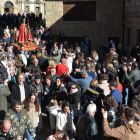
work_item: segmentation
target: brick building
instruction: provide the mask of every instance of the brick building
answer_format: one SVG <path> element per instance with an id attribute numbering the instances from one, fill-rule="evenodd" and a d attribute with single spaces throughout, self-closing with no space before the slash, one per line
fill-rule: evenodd
<path id="1" fill-rule="evenodd" d="M 98 49 L 98 46 L 105 43 L 109 40 L 113 38 L 115 38 L 115 39 L 117 43 L 122 42 L 122 34 L 123 28 L 122 24 L 123 18 L 122 19 L 123 5 L 123 1 L 121 0 L 62 0 L 50 0 L 45 2 L 45 10 L 46 26 L 51 27 L 51 29 L 56 31 L 60 30 L 66 35 L 67 39 L 70 43 L 72 43 L 77 40 L 79 42 L 84 39 L 85 36 L 88 35 L 92 43 L 92 48 L 94 49 Z"/>

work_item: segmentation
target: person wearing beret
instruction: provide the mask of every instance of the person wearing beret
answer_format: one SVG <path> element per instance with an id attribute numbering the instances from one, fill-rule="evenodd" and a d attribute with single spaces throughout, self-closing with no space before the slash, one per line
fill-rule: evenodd
<path id="1" fill-rule="evenodd" d="M 31 92 L 35 93 L 38 98 L 38 99 L 40 103 L 41 106 L 42 104 L 43 97 L 42 99 L 44 91 L 43 86 L 41 82 L 42 76 L 37 74 L 36 76 L 35 74 L 35 78 L 33 82 L 31 83 L 30 88 L 30 92 Z"/>
<path id="2" fill-rule="evenodd" d="M 19 49 L 16 53 L 15 58 L 14 56 L 15 64 L 18 70 L 17 73 L 18 74 L 22 73 L 22 70 L 24 66 L 21 55 L 21 51 Z"/>

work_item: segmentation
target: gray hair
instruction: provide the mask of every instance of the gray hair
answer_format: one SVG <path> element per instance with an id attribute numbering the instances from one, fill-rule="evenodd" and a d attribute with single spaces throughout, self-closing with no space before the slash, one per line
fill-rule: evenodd
<path id="1" fill-rule="evenodd" d="M 86 113 L 91 114 L 96 111 L 96 104 L 92 103 L 94 104 L 90 104 L 87 106 Z"/>
<path id="2" fill-rule="evenodd" d="M 10 48 L 11 50 L 11 47 L 7 47 L 7 52 Z"/>
<path id="3" fill-rule="evenodd" d="M 33 61 L 38 61 L 38 59 L 36 58 L 34 58 Z"/>

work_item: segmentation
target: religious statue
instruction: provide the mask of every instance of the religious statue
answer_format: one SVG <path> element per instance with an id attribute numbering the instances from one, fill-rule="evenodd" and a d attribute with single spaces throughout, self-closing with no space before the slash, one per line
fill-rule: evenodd
<path id="1" fill-rule="evenodd" d="M 33 40 L 32 37 L 29 24 L 29 20 L 27 17 L 27 23 L 26 25 L 26 20 L 24 17 L 23 22 L 20 26 L 19 31 L 19 36 L 18 43 L 20 43 L 20 45 L 28 44 L 28 42 L 31 42 Z"/>

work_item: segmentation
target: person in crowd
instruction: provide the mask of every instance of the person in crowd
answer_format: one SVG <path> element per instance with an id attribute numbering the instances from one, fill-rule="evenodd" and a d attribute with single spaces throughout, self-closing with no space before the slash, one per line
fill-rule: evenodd
<path id="1" fill-rule="evenodd" d="M 55 134 L 48 137 L 46 140 L 69 140 L 69 138 L 67 134 L 63 131 L 61 130 L 57 130 Z"/>
<path id="2" fill-rule="evenodd" d="M 119 63 L 121 63 L 121 60 L 122 56 L 126 56 L 126 52 L 124 48 L 122 48 L 122 44 L 118 44 L 118 48 L 116 49 L 116 53 L 119 54 L 118 59 Z"/>
<path id="3" fill-rule="evenodd" d="M 119 77 L 117 76 L 116 75 L 114 81 L 115 79 L 117 83 L 117 87 L 118 89 L 121 93 L 122 95 L 123 91 L 123 87 L 121 83 L 119 81 Z"/>
<path id="4" fill-rule="evenodd" d="M 91 63 L 87 63 L 86 65 L 86 69 L 89 76 L 90 76 L 94 79 L 98 79 L 97 75 L 95 71 L 94 66 L 93 68 Z"/>
<path id="5" fill-rule="evenodd" d="M 78 115 L 77 112 L 77 107 L 78 103 L 80 103 L 81 98 L 81 94 L 79 90 L 78 89 L 77 84 L 73 83 L 71 83 L 70 86 L 70 94 L 68 96 L 69 101 L 70 105 L 70 106 L 74 111 L 74 121 L 77 122 Z"/>
<path id="6" fill-rule="evenodd" d="M 30 85 L 30 92 L 32 93 L 33 91 L 34 95 L 35 93 L 38 98 L 40 104 L 42 107 L 43 101 L 42 102 L 43 98 L 42 98 L 44 91 L 43 86 L 41 82 L 41 77 L 42 79 L 41 75 L 35 75 L 35 79 L 34 80 Z"/>
<path id="7" fill-rule="evenodd" d="M 136 62 L 139 62 L 139 55 L 140 57 L 139 48 L 139 44 L 137 44 L 132 48 L 131 52 L 131 56 L 136 58 Z"/>
<path id="8" fill-rule="evenodd" d="M 5 118 L 6 119 L 10 120 L 11 124 L 11 128 L 9 132 L 10 136 L 10 139 L 16 139 L 18 140 L 23 139 L 24 134 L 25 130 L 26 127 L 30 133 L 31 136 L 34 137 L 37 135 L 34 132 L 33 125 L 32 127 L 31 121 L 29 117 L 28 112 L 24 109 L 22 109 L 22 103 L 19 101 L 15 100 L 13 103 L 12 109 L 11 109 L 6 113 Z"/>
<path id="9" fill-rule="evenodd" d="M 40 67 L 42 72 L 45 72 L 48 66 L 48 61 L 43 58 L 41 52 L 38 52 L 37 55 L 38 63 Z"/>
<path id="10" fill-rule="evenodd" d="M 8 26 L 6 26 L 5 30 L 4 28 L 4 33 L 8 33 L 7 34 L 10 39 L 10 30 Z"/>
<path id="11" fill-rule="evenodd" d="M 15 55 L 14 54 L 11 47 L 7 47 L 7 52 L 5 52 L 5 56 L 8 57 L 8 54 L 12 54 L 12 59 L 13 59 Z"/>
<path id="12" fill-rule="evenodd" d="M 70 53 L 67 53 L 66 55 L 67 63 L 66 65 L 69 69 L 70 74 L 72 72 L 72 68 L 73 58 L 72 58 Z"/>
<path id="13" fill-rule="evenodd" d="M 88 36 L 86 36 L 85 39 L 81 44 L 81 49 L 84 54 L 84 58 L 90 57 L 89 56 L 91 53 L 91 43 Z"/>
<path id="14" fill-rule="evenodd" d="M 24 76 L 25 80 L 25 84 L 26 83 L 30 85 L 32 80 L 31 78 L 32 74 L 30 74 L 31 70 L 31 69 L 28 65 L 25 70 Z"/>
<path id="15" fill-rule="evenodd" d="M 3 56 L 5 57 L 1 58 L 1 63 L 5 68 L 7 71 L 8 76 L 8 80 L 11 81 L 11 77 L 10 72 L 7 65 L 7 57 Z"/>
<path id="16" fill-rule="evenodd" d="M 140 70 L 138 68 L 138 64 L 137 63 L 133 63 L 132 66 L 131 74 L 130 72 L 128 76 L 127 71 L 127 67 L 125 66 L 123 67 L 123 71 L 124 69 L 126 79 L 130 82 L 128 83 L 131 83 L 135 86 L 133 87 L 138 87 L 138 86 L 140 83 Z"/>
<path id="17" fill-rule="evenodd" d="M 8 106 L 7 105 L 7 97 L 12 93 L 9 91 L 8 84 L 8 79 L 3 80 L 3 78 L 4 77 L 0 76 L 0 120 L 3 120 L 4 118 L 4 116 L 7 111 Z"/>
<path id="18" fill-rule="evenodd" d="M 118 109 L 117 111 L 118 107 L 118 106 L 117 102 L 112 94 L 110 94 L 105 97 L 107 105 L 107 110 L 106 108 L 108 116 L 107 118 L 109 125 L 110 128 L 116 128 L 116 122 L 118 114 Z M 109 140 L 110 138 L 108 135 L 105 135 L 105 140 Z M 110 139 L 112 140 L 116 140 L 113 138 Z"/>
<path id="19" fill-rule="evenodd" d="M 116 121 L 116 127 L 118 127 L 126 124 L 125 117 L 125 109 L 129 107 L 128 106 L 124 104 L 123 104 L 120 109 L 119 112 L 118 119 Z"/>
<path id="20" fill-rule="evenodd" d="M 112 63 L 108 63 L 106 66 L 106 72 L 105 73 L 108 77 L 108 81 L 110 82 L 111 80 L 115 80 L 114 79 L 117 74 L 117 72 L 115 68 L 114 68 Z"/>
<path id="21" fill-rule="evenodd" d="M 140 132 L 139 131 L 140 127 L 140 123 L 139 125 L 140 122 L 136 122 L 133 121 L 135 117 L 140 121 L 140 119 L 139 115 L 135 113 L 135 111 L 131 108 L 126 108 L 125 111 L 125 118 L 126 124 L 119 127 L 113 128 L 109 128 L 107 117 L 107 111 L 104 111 L 104 109 L 102 109 L 103 117 L 103 130 L 106 135 L 122 140 L 128 140 L 135 139 L 139 139 Z"/>
<path id="22" fill-rule="evenodd" d="M 116 49 L 114 48 L 110 48 L 110 53 L 112 54 L 113 58 L 117 58 L 115 59 L 116 61 L 116 66 L 118 66 L 119 65 L 118 58 L 119 55 L 116 53 Z"/>
<path id="23" fill-rule="evenodd" d="M 61 110 L 61 108 L 58 104 L 57 100 L 53 99 L 51 100 L 50 101 L 50 105 L 46 107 L 48 112 L 49 112 L 49 118 L 51 129 L 54 131 L 56 131 L 56 117 Z"/>
<path id="24" fill-rule="evenodd" d="M 98 86 L 102 89 L 104 90 L 104 94 L 106 97 L 109 93 L 110 95 L 110 92 L 108 80 L 108 76 L 105 74 L 101 74 L 99 81 L 99 82 Z"/>
<path id="25" fill-rule="evenodd" d="M 19 74 L 17 77 L 17 83 L 13 84 L 11 91 L 11 106 L 13 104 L 14 100 L 18 100 L 22 102 L 27 98 L 30 92 L 30 86 L 26 83 L 24 83 L 25 79 L 23 74 Z"/>
<path id="26" fill-rule="evenodd" d="M 82 89 L 82 93 L 84 93 L 86 91 L 87 87 L 89 87 L 92 80 L 92 77 L 88 75 L 86 71 L 82 71 L 82 78 L 80 79 L 76 79 L 70 76 L 68 72 L 67 74 L 68 78 L 72 81 L 80 85 Z"/>
<path id="27" fill-rule="evenodd" d="M 3 42 L 11 43 L 10 42 L 10 36 L 9 38 L 7 32 L 4 32 Z"/>
<path id="28" fill-rule="evenodd" d="M 54 68 L 55 70 L 56 68 L 56 66 L 54 61 L 53 60 L 49 60 L 48 63 L 49 63 L 49 67 L 48 65 L 46 72 L 47 70 L 47 75 L 51 74 L 50 73 L 50 69 Z"/>
<path id="29" fill-rule="evenodd" d="M 117 87 L 118 87 L 117 82 L 114 80 L 113 80 L 109 83 L 109 87 L 111 91 L 110 94 L 112 94 L 116 100 L 119 106 L 119 109 L 122 105 L 122 96 L 120 91 L 119 91 Z"/>
<path id="30" fill-rule="evenodd" d="M 33 63 L 32 63 L 29 65 L 31 69 L 31 74 L 33 74 L 33 72 L 35 69 L 39 69 L 40 71 L 41 73 L 41 71 L 40 67 L 38 63 L 38 59 L 34 58 L 36 59 L 33 59 Z"/>
<path id="31" fill-rule="evenodd" d="M 86 112 L 86 114 L 82 115 L 78 120 L 76 127 L 76 131 L 78 140 L 86 139 L 87 140 L 98 140 L 98 131 L 97 124 L 94 117 L 95 115 L 96 110 L 96 106 L 93 102 L 93 104 L 89 104 L 87 107 Z"/>
<path id="32" fill-rule="evenodd" d="M 36 132 L 37 126 L 39 130 L 39 132 L 42 128 L 42 120 L 41 109 L 40 104 L 38 98 L 34 93 L 30 93 L 28 97 L 29 98 L 27 98 L 23 101 L 24 109 L 27 110 L 27 111 L 29 115 L 29 117 L 31 121 L 32 125 L 34 129 L 35 134 Z M 34 139 L 30 134 L 27 128 L 25 130 L 26 135 L 28 140 L 32 140 Z"/>
<path id="33" fill-rule="evenodd" d="M 27 55 L 27 50 L 25 53 L 24 48 L 23 44 L 22 46 L 21 44 L 20 48 L 22 60 L 24 65 L 27 66 L 27 60 L 29 57 L 28 53 Z"/>
<path id="34" fill-rule="evenodd" d="M 62 80 L 61 77 L 57 77 L 56 80 L 56 84 L 53 89 L 52 91 L 52 95 L 56 100 L 57 98 L 58 103 L 60 101 L 64 101 L 62 100 L 67 99 L 67 90 L 64 84 L 62 84 Z"/>
<path id="35" fill-rule="evenodd" d="M 52 96 L 53 84 L 52 76 L 47 76 L 46 75 L 45 80 L 43 84 L 44 92 L 44 99 L 46 107 L 48 104 L 49 106 L 50 101 Z"/>
<path id="36" fill-rule="evenodd" d="M 59 112 L 56 118 L 56 130 L 61 130 L 68 134 L 69 137 L 72 138 L 73 138 L 76 133 L 76 129 L 74 124 L 73 121 L 72 117 L 73 115 L 71 110 L 70 105 L 68 101 L 64 101 L 62 105 L 62 109 L 61 112 Z"/>
<path id="37" fill-rule="evenodd" d="M 9 138 L 9 132 L 11 128 L 11 124 L 10 120 L 5 119 L 5 121 L 4 119 L 0 127 L 0 139 L 3 140 L 8 140 Z"/>
<path id="38" fill-rule="evenodd" d="M 112 40 L 110 40 L 109 44 L 109 48 L 116 48 L 116 42 L 113 38 Z"/>
<path id="39" fill-rule="evenodd" d="M 67 59 L 63 58 L 61 61 L 61 64 L 57 65 L 56 68 L 56 73 L 60 76 L 62 76 L 63 73 L 65 73 L 69 72 L 69 68 L 65 65 L 67 65 Z M 64 77 L 62 81 L 64 84 L 65 82 L 65 78 L 67 77 Z"/>
<path id="40" fill-rule="evenodd" d="M 16 53 L 15 58 L 14 56 L 15 64 L 17 68 L 18 69 L 17 74 L 21 74 L 24 67 L 24 66 L 21 55 L 21 51 L 19 49 Z"/>

